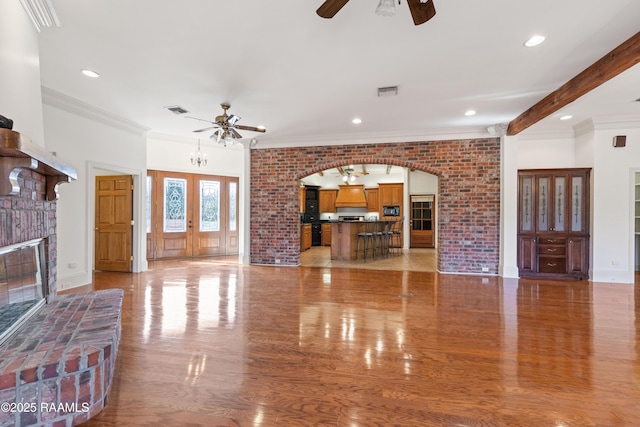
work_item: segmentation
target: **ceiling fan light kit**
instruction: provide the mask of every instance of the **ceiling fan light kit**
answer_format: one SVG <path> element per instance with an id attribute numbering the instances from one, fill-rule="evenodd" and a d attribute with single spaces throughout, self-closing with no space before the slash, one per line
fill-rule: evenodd
<path id="1" fill-rule="evenodd" d="M 394 16 L 396 13 L 395 4 L 395 0 L 380 0 L 380 1 L 375 11 L 376 14 L 380 16 Z"/>
<path id="2" fill-rule="evenodd" d="M 233 114 L 229 115 L 227 114 L 227 110 L 231 107 L 229 103 L 222 103 L 223 114 L 215 117 L 215 121 L 212 121 L 189 116 L 185 117 L 210 123 L 213 125 L 205 128 L 194 130 L 193 132 L 198 133 L 210 130 L 214 130 L 209 138 L 216 141 L 218 143 L 222 143 L 225 147 L 229 144 L 235 144 L 238 140 L 242 139 L 242 136 L 236 129 L 265 133 L 266 132 L 265 128 L 261 126 L 257 127 L 251 126 L 238 125 L 237 122 L 242 118 Z"/>
<path id="3" fill-rule="evenodd" d="M 436 12 L 433 0 L 407 0 L 408 5 L 415 25 L 420 25 L 426 22 L 435 16 Z M 333 18 L 346 4 L 349 0 L 325 0 L 316 12 L 319 16 L 328 19 Z M 376 14 L 384 16 L 391 16 L 395 15 L 395 0 L 380 0 L 375 12 Z M 401 0 L 398 0 L 399 5 Z"/>

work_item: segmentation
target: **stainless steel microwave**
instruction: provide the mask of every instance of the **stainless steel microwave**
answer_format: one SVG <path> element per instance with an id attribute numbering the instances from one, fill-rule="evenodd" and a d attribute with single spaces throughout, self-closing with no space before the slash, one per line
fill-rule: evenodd
<path id="1" fill-rule="evenodd" d="M 400 216 L 400 206 L 383 206 L 383 213 L 382 211 L 383 216 Z"/>

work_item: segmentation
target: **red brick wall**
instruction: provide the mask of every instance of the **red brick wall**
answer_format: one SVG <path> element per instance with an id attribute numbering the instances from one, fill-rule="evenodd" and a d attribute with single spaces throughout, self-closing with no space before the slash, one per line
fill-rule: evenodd
<path id="1" fill-rule="evenodd" d="M 481 139 L 336 146 L 281 148 L 283 149 L 256 149 L 251 151 L 251 167 L 250 262 L 255 264 L 299 265 L 299 180 L 318 171 L 351 164 L 386 164 L 411 168 L 439 176 L 438 213 L 438 267 L 441 272 L 481 273 L 483 267 L 488 268 L 488 273 L 497 274 L 499 259 L 500 169 L 500 143 L 498 138 Z"/>
<path id="2" fill-rule="evenodd" d="M 24 242 L 40 238 L 45 238 L 45 259 L 47 267 L 47 292 L 48 298 L 55 297 L 56 293 L 56 257 L 56 201 L 45 201 L 45 194 L 46 188 L 45 177 L 38 173 L 27 169 L 22 169 L 18 175 L 18 181 L 20 188 L 20 194 L 13 196 L 0 196 L 0 247 Z"/>

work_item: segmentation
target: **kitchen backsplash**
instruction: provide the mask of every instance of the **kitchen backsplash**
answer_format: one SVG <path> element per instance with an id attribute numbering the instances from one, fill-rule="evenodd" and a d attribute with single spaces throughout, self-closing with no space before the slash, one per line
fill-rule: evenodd
<path id="1" fill-rule="evenodd" d="M 379 218 L 377 212 L 366 212 L 366 208 L 337 208 L 337 212 L 333 213 L 320 213 L 320 221 L 329 220 L 338 220 L 342 216 L 364 216 L 366 220 L 375 219 Z"/>

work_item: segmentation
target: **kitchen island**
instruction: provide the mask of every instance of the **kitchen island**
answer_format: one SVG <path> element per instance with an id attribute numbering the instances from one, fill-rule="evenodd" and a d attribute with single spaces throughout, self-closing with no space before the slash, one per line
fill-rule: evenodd
<path id="1" fill-rule="evenodd" d="M 356 251 L 358 238 L 357 234 L 365 230 L 365 224 L 375 224 L 376 230 L 382 231 L 386 221 L 336 221 L 331 223 L 331 260 L 355 260 L 359 257 Z M 362 242 L 360 250 L 362 251 Z M 361 252 L 360 256 L 363 257 Z"/>

